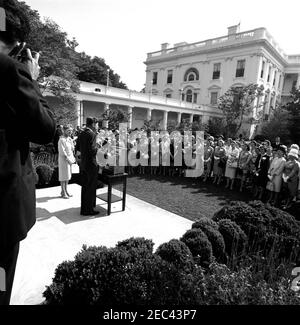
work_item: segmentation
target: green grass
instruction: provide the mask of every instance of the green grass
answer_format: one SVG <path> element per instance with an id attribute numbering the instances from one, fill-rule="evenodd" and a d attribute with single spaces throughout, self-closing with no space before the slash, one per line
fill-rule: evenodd
<path id="1" fill-rule="evenodd" d="M 240 200 L 249 201 L 249 195 L 235 191 L 226 190 L 223 185 L 217 186 L 210 183 L 204 183 L 199 180 L 195 180 L 190 178 L 180 177 L 168 177 L 143 175 L 145 176 L 133 176 L 128 179 L 127 193 L 142 200 L 191 220 L 195 220 L 201 217 L 212 217 L 214 213 L 227 203 L 231 201 Z"/>

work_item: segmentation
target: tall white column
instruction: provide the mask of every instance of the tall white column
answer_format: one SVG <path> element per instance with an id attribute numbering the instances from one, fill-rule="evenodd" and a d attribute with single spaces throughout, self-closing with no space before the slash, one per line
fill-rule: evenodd
<path id="1" fill-rule="evenodd" d="M 132 125 L 133 113 L 133 106 L 128 106 L 128 125 L 129 129 L 132 129 Z"/>
<path id="2" fill-rule="evenodd" d="M 298 74 L 297 82 L 296 85 L 296 89 L 299 89 L 300 85 L 300 74 Z"/>
<path id="3" fill-rule="evenodd" d="M 190 114 L 190 118 L 189 122 L 192 123 L 193 123 L 193 121 L 194 115 L 192 114 Z"/>
<path id="4" fill-rule="evenodd" d="M 77 126 L 81 127 L 82 123 L 82 112 L 81 107 L 82 103 L 79 99 L 77 102 L 76 100 L 76 106 L 77 122 Z"/>
<path id="5" fill-rule="evenodd" d="M 147 121 L 150 121 L 152 118 L 152 109 L 148 108 L 147 111 Z"/>
<path id="6" fill-rule="evenodd" d="M 104 108 L 104 112 L 108 111 L 110 107 L 110 104 L 106 103 L 105 102 Z M 103 122 L 102 127 L 107 128 L 108 128 L 108 120 L 103 120 Z"/>
<path id="7" fill-rule="evenodd" d="M 163 126 L 163 130 L 167 130 L 168 115 L 168 111 L 164 111 Z"/>
<path id="8" fill-rule="evenodd" d="M 210 116 L 208 115 L 203 115 L 201 119 L 202 123 L 207 124 L 209 122 Z"/>
<path id="9" fill-rule="evenodd" d="M 182 116 L 181 112 L 178 112 L 177 115 L 177 124 L 180 125 Z"/>

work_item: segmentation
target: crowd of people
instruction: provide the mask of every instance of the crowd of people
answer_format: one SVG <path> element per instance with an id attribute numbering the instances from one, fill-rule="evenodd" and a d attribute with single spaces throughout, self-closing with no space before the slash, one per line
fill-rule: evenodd
<path id="1" fill-rule="evenodd" d="M 225 138 L 221 135 L 216 137 L 206 134 L 204 138 L 204 169 L 198 181 L 209 182 L 218 186 L 223 186 L 227 189 L 232 190 L 247 191 L 253 198 L 262 200 L 276 206 L 281 206 L 287 210 L 300 196 L 300 174 L 299 147 L 296 143 L 288 147 L 282 144 L 278 136 L 273 144 L 268 140 L 260 142 L 253 140 L 245 140 L 241 135 L 238 139 Z M 187 175 L 187 171 L 195 168 L 188 159 L 196 159 L 197 145 L 202 141 L 197 141 L 195 133 L 191 133 L 185 138 L 178 132 L 173 132 L 170 136 L 169 132 L 151 133 L 147 132 L 143 129 L 136 129 L 131 131 L 125 130 L 125 134 L 120 134 L 119 130 L 114 131 L 103 128 L 96 130 L 96 141 L 98 149 L 97 159 L 98 163 L 102 168 L 110 164 L 110 159 L 115 159 L 117 148 L 124 147 L 122 141 L 126 138 L 126 146 L 128 161 L 126 172 L 130 175 L 157 175 L 175 177 L 183 177 Z M 70 144 L 66 138 L 71 136 L 69 127 L 66 128 L 58 147 L 61 155 L 68 156 L 69 161 L 74 161 L 71 148 L 75 148 L 77 138 L 84 128 L 78 128 L 72 132 L 75 145 Z M 62 168 L 63 177 L 61 181 L 66 181 L 65 176 L 70 179 L 70 171 L 66 168 Z M 62 183 L 62 197 L 68 197 L 66 183 Z M 175 159 L 180 152 L 181 164 Z M 105 158 L 103 166 L 103 160 L 99 159 L 100 156 Z M 178 139 L 183 142 L 178 146 Z M 66 149 L 71 155 L 66 155 Z"/>

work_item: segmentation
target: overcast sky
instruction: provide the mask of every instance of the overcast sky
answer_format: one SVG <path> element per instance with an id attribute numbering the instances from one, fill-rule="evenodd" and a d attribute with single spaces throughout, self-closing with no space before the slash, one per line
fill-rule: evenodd
<path id="1" fill-rule="evenodd" d="M 55 21 L 68 34 L 69 38 L 75 37 L 80 45 L 76 50 L 83 51 L 90 55 L 102 57 L 110 67 L 121 76 L 121 80 L 131 89 L 139 91 L 144 87 L 145 79 L 145 67 L 144 63 L 148 52 L 159 51 L 161 43 L 170 43 L 171 45 L 184 41 L 191 43 L 222 36 L 227 34 L 227 27 L 241 22 L 241 32 L 260 27 L 266 27 L 287 54 L 300 54 L 300 0 L 271 1 L 267 0 L 251 0 L 246 1 L 238 0 L 148 0 L 24 0 L 27 4 L 38 11 L 42 17 L 48 17 Z"/>

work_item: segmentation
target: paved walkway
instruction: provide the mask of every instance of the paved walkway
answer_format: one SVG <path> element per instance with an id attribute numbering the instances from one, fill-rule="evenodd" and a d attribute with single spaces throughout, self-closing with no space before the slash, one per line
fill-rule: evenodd
<path id="1" fill-rule="evenodd" d="M 66 260 L 72 260 L 81 249 L 83 244 L 90 245 L 113 247 L 119 241 L 133 237 L 142 237 L 153 240 L 156 249 L 159 245 L 174 238 L 179 239 L 191 226 L 192 222 L 175 214 L 171 213 L 128 195 L 125 212 L 121 212 L 121 202 L 113 203 L 111 216 L 106 216 L 106 203 L 97 199 L 99 215 L 95 217 L 80 217 L 80 187 L 75 184 L 71 184 L 68 191 L 74 195 L 68 200 L 59 198 L 60 187 L 37 190 L 37 223 L 29 233 L 27 238 L 21 243 L 11 302 L 14 305 L 26 305 L 39 304 L 44 300 L 42 295 L 46 285 L 50 285 L 57 265 Z M 106 191 L 106 189 L 99 189 L 98 194 Z"/>

